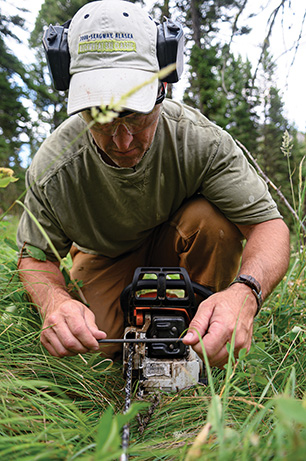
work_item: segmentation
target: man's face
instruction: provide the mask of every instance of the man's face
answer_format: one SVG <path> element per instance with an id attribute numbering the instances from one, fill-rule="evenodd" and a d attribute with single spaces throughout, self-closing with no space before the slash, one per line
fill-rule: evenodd
<path id="1" fill-rule="evenodd" d="M 134 167 L 140 162 L 146 152 L 152 144 L 158 122 L 160 110 L 160 105 L 156 105 L 150 114 L 132 114 L 125 117 L 118 118 L 114 122 L 105 124 L 96 124 L 89 129 L 97 145 L 107 157 L 103 156 L 104 160 L 111 165 L 119 167 Z M 83 111 L 82 114 L 88 124 L 92 120 L 89 111 Z"/>

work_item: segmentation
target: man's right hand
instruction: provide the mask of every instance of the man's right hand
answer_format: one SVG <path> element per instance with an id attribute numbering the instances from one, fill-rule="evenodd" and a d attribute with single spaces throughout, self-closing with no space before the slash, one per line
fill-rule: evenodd
<path id="1" fill-rule="evenodd" d="M 43 262 L 29 257 L 20 260 L 18 268 L 21 279 L 33 302 L 39 308 L 43 321 L 43 330 L 41 336 L 41 341 L 44 346 L 53 356 L 60 357 L 75 355 L 79 353 L 94 352 L 99 351 L 99 344 L 97 340 L 106 338 L 106 333 L 98 329 L 93 312 L 82 303 L 72 298 L 66 290 L 64 278 L 59 268 L 59 263 L 48 261 Z"/>
<path id="2" fill-rule="evenodd" d="M 95 352 L 99 351 L 99 345 L 97 340 L 106 338 L 106 333 L 98 329 L 95 320 L 94 314 L 85 305 L 78 301 L 73 299 L 67 299 L 46 312 L 43 324 L 43 330 L 41 334 L 41 342 L 51 355 L 58 357 L 71 356 L 75 355 L 79 353 Z"/>

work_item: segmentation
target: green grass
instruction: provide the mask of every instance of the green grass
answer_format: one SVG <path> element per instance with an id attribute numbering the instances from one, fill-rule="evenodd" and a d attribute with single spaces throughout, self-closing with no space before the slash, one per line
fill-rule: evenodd
<path id="1" fill-rule="evenodd" d="M 287 275 L 267 301 L 255 322 L 253 346 L 246 357 L 242 352 L 238 364 L 229 363 L 230 370 L 212 370 L 211 385 L 195 387 L 176 394 L 159 395 L 159 402 L 143 434 L 139 430 L 139 421 L 135 416 L 138 406 L 126 418 L 131 418 L 130 459 L 145 460 L 288 460 L 304 460 L 306 451 L 306 365 L 305 250 L 302 246 L 297 253 L 293 247 L 290 268 Z M 27 300 L 22 286 L 19 282 L 14 245 L 16 222 L 0 222 L 0 455 L 6 460 L 110 460 L 119 458 L 120 432 L 123 422 L 124 385 L 121 363 L 113 364 L 96 354 L 60 359 L 51 356 L 41 347 L 39 339 L 41 321 L 36 311 Z M 149 409 L 145 408 L 140 413 L 144 417 Z"/>

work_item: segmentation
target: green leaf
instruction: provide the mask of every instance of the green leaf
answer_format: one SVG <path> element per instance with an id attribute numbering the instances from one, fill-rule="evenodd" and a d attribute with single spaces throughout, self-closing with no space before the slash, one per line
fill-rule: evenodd
<path id="1" fill-rule="evenodd" d="M 27 244 L 26 243 L 25 248 L 26 250 L 29 255 L 30 256 L 35 259 L 38 260 L 42 261 L 46 261 L 46 254 L 40 249 L 31 245 Z"/>
<path id="2" fill-rule="evenodd" d="M 118 423 L 119 429 L 122 429 L 123 426 L 128 423 L 143 409 L 149 406 L 149 403 L 145 402 L 136 402 L 138 403 L 133 403 L 126 413 L 122 414 L 117 414 L 116 416 Z"/>
<path id="3" fill-rule="evenodd" d="M 4 168 L 0 167 L 0 188 L 4 188 L 8 186 L 11 182 L 15 182 L 19 180 L 18 179 L 13 176 L 14 172 L 9 168 Z"/>
<path id="4" fill-rule="evenodd" d="M 301 401 L 293 398 L 281 397 L 276 400 L 277 404 L 277 412 L 281 418 L 285 421 L 291 420 L 296 423 L 306 426 L 306 408 Z"/>
<path id="5" fill-rule="evenodd" d="M 0 187 L 3 188 L 7 187 L 10 182 L 11 182 L 11 178 L 9 177 L 3 177 L 5 178 L 0 177 Z"/>
<path id="6" fill-rule="evenodd" d="M 233 387 L 236 391 L 237 392 L 242 395 L 248 395 L 248 392 L 246 392 L 241 389 L 235 385 L 233 385 Z"/>
<path id="7" fill-rule="evenodd" d="M 14 241 L 10 239 L 5 237 L 4 239 L 4 243 L 8 246 L 15 251 L 18 251 L 19 250 L 18 247 Z"/>
<path id="8" fill-rule="evenodd" d="M 220 426 L 222 418 L 222 404 L 219 395 L 215 395 L 213 396 L 212 397 L 211 402 L 208 409 L 207 418 L 207 422 L 211 423 L 212 427 L 217 431 Z"/>
<path id="9" fill-rule="evenodd" d="M 244 360 L 247 354 L 247 350 L 248 349 L 244 348 L 240 350 L 238 356 L 239 360 Z"/>
<path id="10" fill-rule="evenodd" d="M 259 375 L 255 375 L 254 377 L 254 381 L 259 384 L 264 385 L 268 384 L 268 379 L 263 376 Z"/>
<path id="11" fill-rule="evenodd" d="M 66 287 L 67 286 L 70 284 L 71 280 L 69 272 L 64 266 L 63 268 L 62 266 L 61 271 L 64 277 Z"/>
<path id="12" fill-rule="evenodd" d="M 256 344 L 256 346 L 262 350 L 265 350 L 266 346 L 266 343 L 263 341 L 257 341 Z"/>
<path id="13" fill-rule="evenodd" d="M 113 410 L 110 405 L 105 411 L 102 416 L 98 426 L 97 440 L 96 451 L 96 459 L 101 459 L 103 454 L 109 454 L 116 450 L 120 447 L 120 442 L 121 442 L 118 425 L 116 418 L 113 414 Z"/>
<path id="14" fill-rule="evenodd" d="M 114 415 L 113 410 L 111 406 L 104 412 L 99 423 L 97 436 L 95 458 L 97 461 L 111 459 L 113 459 L 117 452 L 121 452 L 121 430 L 124 425 L 128 423 L 138 414 L 140 410 L 148 406 L 148 403 L 144 402 L 140 403 L 133 403 L 129 409 L 125 414 L 120 414 Z"/>

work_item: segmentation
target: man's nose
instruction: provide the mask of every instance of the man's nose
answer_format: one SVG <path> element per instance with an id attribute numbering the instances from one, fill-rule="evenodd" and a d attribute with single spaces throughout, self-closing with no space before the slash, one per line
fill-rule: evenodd
<path id="1" fill-rule="evenodd" d="M 119 150 L 124 152 L 124 151 L 128 150 L 130 145 L 133 140 L 133 136 L 128 129 L 124 124 L 119 124 L 113 136 L 113 140 Z"/>

